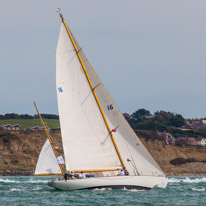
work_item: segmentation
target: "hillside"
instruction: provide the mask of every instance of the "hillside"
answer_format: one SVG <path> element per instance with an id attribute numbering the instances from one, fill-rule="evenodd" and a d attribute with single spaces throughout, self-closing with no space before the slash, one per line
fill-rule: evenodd
<path id="1" fill-rule="evenodd" d="M 9 131 L 11 132 L 0 131 L 0 175 L 17 175 L 21 174 L 25 175 L 32 174 L 35 168 L 38 156 L 40 152 L 41 148 L 46 140 L 46 136 L 44 131 L 37 131 L 33 132 L 25 131 Z M 162 141 L 156 140 L 146 139 L 141 137 L 141 140 L 151 154 L 158 163 L 163 170 L 168 175 L 206 175 L 206 163 L 200 162 L 189 163 L 178 165 L 173 165 L 169 162 L 176 158 L 194 158 L 199 161 L 205 161 L 206 148 L 186 147 L 179 147 L 171 145 L 165 145 Z M 57 151 L 60 155 L 62 152 L 61 133 L 57 131 L 52 132 L 52 133 Z"/>
<path id="2" fill-rule="evenodd" d="M 11 174 L 9 173 L 15 174 L 19 172 L 20 170 L 22 174 L 32 174 L 35 168 L 36 163 L 40 152 L 42 147 L 46 140 L 46 135 L 44 131 L 9 131 L 11 132 L 0 131 L 0 174 Z M 60 132 L 53 132 L 52 134 L 56 149 L 58 154 L 62 153 L 62 148 L 61 137 Z"/>

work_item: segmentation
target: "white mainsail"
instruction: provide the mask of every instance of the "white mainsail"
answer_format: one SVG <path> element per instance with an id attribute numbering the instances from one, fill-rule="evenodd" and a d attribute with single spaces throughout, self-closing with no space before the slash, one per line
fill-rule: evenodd
<path id="1" fill-rule="evenodd" d="M 56 158 L 52 149 L 51 145 L 49 141 L 49 139 L 48 138 L 43 146 L 38 159 L 36 166 L 35 173 L 33 174 L 38 175 L 40 175 L 45 174 L 43 175 L 50 174 L 61 174 L 61 171 Z"/>
<path id="2" fill-rule="evenodd" d="M 67 170 L 72 169 L 70 170 L 113 169 L 120 168 L 121 165 L 106 127 L 92 92 L 82 68 L 71 41 L 63 24 L 62 23 L 56 54 L 56 81 L 59 113 L 60 119 L 62 138 L 66 166 Z"/>
<path id="3" fill-rule="evenodd" d="M 63 24 L 62 23 L 57 50 L 57 82 L 58 104 L 60 119 L 64 152 L 65 152 L 66 167 L 73 170 L 90 169 L 101 169 L 120 167 L 120 163 L 104 122 L 98 108 L 84 73 L 71 41 Z M 145 148 L 139 139 L 124 118 L 98 77 L 75 39 L 75 43 L 87 71 L 93 87 L 97 86 L 95 90 L 100 103 L 109 125 L 111 129 L 117 128 L 117 132 L 112 133 L 117 145 L 124 163 L 131 176 L 138 173 L 141 175 L 156 175 L 154 176 L 164 175 L 163 172 Z"/>

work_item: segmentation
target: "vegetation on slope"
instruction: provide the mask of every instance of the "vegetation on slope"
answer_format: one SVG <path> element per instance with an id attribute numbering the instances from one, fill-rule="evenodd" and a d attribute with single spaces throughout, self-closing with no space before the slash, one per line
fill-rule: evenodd
<path id="1" fill-rule="evenodd" d="M 22 127 L 20 128 L 23 129 L 35 126 L 42 126 L 42 125 L 39 119 L 7 119 L 3 120 L 0 120 L 0 126 L 7 124 L 18 124 Z M 59 120 L 57 119 L 44 119 L 44 121 L 47 127 L 51 128 L 51 129 L 55 128 L 59 128 L 60 127 Z"/>
<path id="2" fill-rule="evenodd" d="M 185 118 L 182 115 L 170 112 L 162 111 L 158 111 L 153 114 L 150 113 L 150 111 L 144 109 L 140 109 L 135 112 L 127 119 L 132 128 L 135 130 L 157 131 L 163 132 L 165 131 L 171 133 L 174 137 L 183 136 L 190 136 L 195 137 L 202 136 L 206 136 L 206 129 L 202 129 L 194 130 L 188 128 Z"/>

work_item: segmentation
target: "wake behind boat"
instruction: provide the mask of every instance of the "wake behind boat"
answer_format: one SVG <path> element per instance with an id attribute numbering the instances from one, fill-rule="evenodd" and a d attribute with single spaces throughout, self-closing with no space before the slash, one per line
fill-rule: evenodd
<path id="1" fill-rule="evenodd" d="M 66 180 L 55 180 L 47 184 L 50 186 L 62 190 L 73 190 L 103 188 L 123 188 L 150 189 L 156 187 L 165 188 L 167 185 L 167 177 L 143 145 L 129 125 L 104 87 L 79 45 L 72 34 L 65 21 L 62 14 L 60 13 L 62 23 L 56 53 L 56 82 L 58 105 L 65 162 L 66 173 L 72 171 L 76 174 L 82 172 L 87 173 L 92 175 L 92 177 L 83 179 L 75 178 Z M 64 177 L 65 172 L 61 162 L 48 164 L 50 168 L 46 168 L 42 170 L 38 169 L 38 175 L 45 174 L 51 174 L 51 171 L 61 172 Z M 127 175 L 117 176 L 122 169 Z M 51 146 L 58 160 L 52 141 L 50 140 Z M 52 169 L 55 164 L 62 170 Z M 43 161 L 38 160 L 43 166 Z M 37 164 L 38 168 L 42 167 Z"/>

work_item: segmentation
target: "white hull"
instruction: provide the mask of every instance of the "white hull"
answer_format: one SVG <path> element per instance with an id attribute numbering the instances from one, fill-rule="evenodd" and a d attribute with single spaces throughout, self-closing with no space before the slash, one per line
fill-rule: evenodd
<path id="1" fill-rule="evenodd" d="M 93 189 L 98 188 L 106 188 L 121 189 L 125 188 L 130 189 L 139 189 L 144 190 L 151 189 L 155 187 L 162 188 L 166 188 L 168 179 L 165 177 L 144 176 L 116 176 L 114 177 L 108 177 L 94 178 L 78 179 L 66 180 L 68 181 L 63 180 L 57 181 L 57 180 L 49 182 L 48 181 L 48 185 L 57 189 L 64 190 L 64 191 L 71 190 Z"/>

